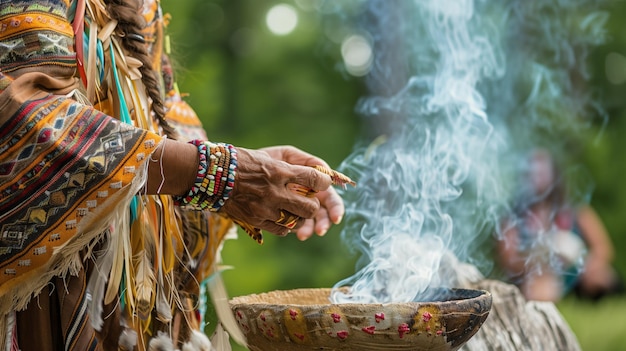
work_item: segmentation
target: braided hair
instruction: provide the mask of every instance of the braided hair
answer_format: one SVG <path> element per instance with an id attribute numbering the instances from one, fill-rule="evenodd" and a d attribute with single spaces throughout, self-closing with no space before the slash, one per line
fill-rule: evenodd
<path id="1" fill-rule="evenodd" d="M 131 54 L 135 58 L 141 61 L 142 65 L 139 69 L 142 76 L 142 81 L 146 89 L 147 94 L 152 101 L 151 107 L 153 112 L 153 115 L 162 131 L 170 138 L 175 138 L 176 133 L 173 127 L 169 124 L 165 118 L 165 109 L 163 96 L 159 87 L 158 72 L 154 72 L 151 59 L 145 41 L 141 35 L 145 20 L 141 15 L 141 0 L 104 0 L 107 6 L 110 16 L 118 22 L 117 26 L 123 48 Z"/>

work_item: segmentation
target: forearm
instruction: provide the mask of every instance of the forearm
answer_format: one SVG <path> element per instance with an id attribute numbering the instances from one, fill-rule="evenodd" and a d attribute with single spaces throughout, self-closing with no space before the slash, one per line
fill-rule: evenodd
<path id="1" fill-rule="evenodd" d="M 193 145 L 188 143 L 167 139 L 165 139 L 153 154 L 148 162 L 148 174 L 146 186 L 146 192 L 149 194 L 157 194 L 182 195 L 186 194 L 193 185 L 195 181 L 198 170 L 198 149 Z"/>
<path id="2" fill-rule="evenodd" d="M 587 243 L 589 252 L 588 259 L 594 260 L 600 260 L 606 262 L 612 262 L 614 255 L 614 251 L 613 246 L 606 229 L 599 217 L 591 207 L 584 207 L 579 212 L 578 225 L 580 226 L 582 235 Z"/>

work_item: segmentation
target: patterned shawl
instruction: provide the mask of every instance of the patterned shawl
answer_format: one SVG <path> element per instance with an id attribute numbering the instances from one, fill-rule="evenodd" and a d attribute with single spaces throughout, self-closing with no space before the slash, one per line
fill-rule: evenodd
<path id="1" fill-rule="evenodd" d="M 0 105 L 6 106 L 3 110 L 0 131 L 0 312 L 5 315 L 8 311 L 24 309 L 32 297 L 37 295 L 54 276 L 76 275 L 81 270 L 83 258 L 89 256 L 91 250 L 105 232 L 110 234 L 122 231 L 132 196 L 139 191 L 145 179 L 146 161 L 162 139 L 158 135 L 134 128 L 66 97 L 42 92 L 38 85 L 56 81 L 40 73 L 27 73 L 8 85 L 0 95 Z M 36 98 L 21 101 L 20 96 L 34 95 Z M 8 77 L 2 76 L 6 86 Z"/>
<path id="2" fill-rule="evenodd" d="M 139 195 L 146 180 L 146 166 L 153 152 L 163 142 L 155 123 L 149 120 L 149 104 L 135 61 L 121 47 L 112 29 L 114 24 L 100 0 L 87 0 L 85 33 L 90 39 L 83 52 L 74 53 L 74 30 L 66 16 L 77 19 L 83 0 L 13 0 L 0 4 L 0 341 L 9 349 L 42 349 L 49 350 L 146 349 L 161 344 L 170 348 L 201 349 L 207 345 L 196 335 L 202 324 L 196 316 L 201 282 L 215 271 L 220 246 L 232 227 L 230 221 L 202 212 L 188 212 L 175 208 L 169 196 Z M 167 112 L 166 117 L 177 130 L 181 139 L 207 139 L 203 129 L 193 110 L 181 99 L 173 81 L 169 64 L 161 46 L 150 47 L 155 65 L 162 71 Z M 162 17 L 147 18 L 152 30 L 144 36 L 157 43 L 162 41 Z M 95 99 L 95 108 L 81 102 L 77 70 L 88 84 L 86 95 Z M 157 11 L 153 1 L 147 1 L 147 14 Z"/>

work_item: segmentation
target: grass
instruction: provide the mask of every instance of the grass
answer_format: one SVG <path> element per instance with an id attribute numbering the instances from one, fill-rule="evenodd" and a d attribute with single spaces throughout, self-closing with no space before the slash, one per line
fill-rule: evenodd
<path id="1" fill-rule="evenodd" d="M 578 299 L 573 297 L 569 297 L 558 303 L 557 306 L 577 337 L 583 351 L 605 351 L 624 350 L 626 346 L 626 296 L 606 298 L 598 302 L 592 302 Z"/>

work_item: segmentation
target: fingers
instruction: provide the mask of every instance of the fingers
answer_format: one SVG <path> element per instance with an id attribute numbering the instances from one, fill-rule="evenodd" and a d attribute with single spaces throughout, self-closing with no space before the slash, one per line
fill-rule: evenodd
<path id="1" fill-rule="evenodd" d="M 291 193 L 292 194 L 285 195 L 285 197 L 277 201 L 276 206 L 281 210 L 285 210 L 299 217 L 306 218 L 313 218 L 320 209 L 320 203 L 318 198 L 314 197 L 308 198 L 298 195 Z"/>
<path id="2" fill-rule="evenodd" d="M 322 208 L 326 209 L 328 214 L 328 218 L 335 224 L 339 224 L 341 221 L 345 212 L 345 209 L 343 201 L 334 188 L 330 188 L 324 192 L 320 192 L 317 196 L 320 202 Z"/>
<path id="3" fill-rule="evenodd" d="M 339 224 L 343 217 L 345 210 L 343 202 L 341 198 L 337 193 L 333 187 L 316 195 L 320 202 L 321 206 L 316 214 L 314 219 L 307 219 L 301 227 L 297 230 L 296 234 L 299 240 L 306 240 L 312 236 L 315 233 L 320 236 L 325 235 L 332 223 Z"/>
<path id="4" fill-rule="evenodd" d="M 275 159 L 284 161 L 290 164 L 308 166 L 313 166 L 320 165 L 325 167 L 330 168 L 328 164 L 323 160 L 297 148 L 293 146 L 273 146 L 261 149 Z"/>
<path id="5" fill-rule="evenodd" d="M 261 151 L 238 148 L 238 168 L 234 188 L 221 211 L 228 216 L 248 225 L 280 236 L 285 235 L 290 231 L 297 231 L 297 237 L 303 240 L 314 234 L 324 235 L 333 223 L 337 223 L 341 220 L 344 211 L 343 202 L 335 190 L 331 187 L 332 179 L 330 175 L 315 170 L 312 165 L 327 165 L 319 159 L 292 147 L 279 147 L 265 149 Z"/>
<path id="6" fill-rule="evenodd" d="M 325 191 L 317 192 L 304 192 L 306 188 L 294 183 L 288 183 L 284 188 L 293 194 L 284 196 L 288 201 L 281 202 L 280 209 L 275 217 L 270 217 L 277 219 L 265 229 L 278 235 L 284 235 L 290 231 L 296 231 L 296 235 L 299 240 L 306 240 L 311 237 L 314 233 L 320 236 L 325 235 L 332 225 L 340 223 L 345 211 L 343 201 L 334 188 L 330 187 Z M 277 225 L 285 228 L 276 228 Z"/>
<path id="7" fill-rule="evenodd" d="M 294 175 L 287 180 L 287 183 L 295 183 L 305 187 L 309 188 L 314 191 L 322 191 L 327 189 L 331 186 L 332 182 L 331 177 L 327 175 L 317 171 L 314 168 L 306 166 L 295 166 L 294 164 L 293 169 Z"/>
<path id="8" fill-rule="evenodd" d="M 322 208 L 317 214 L 314 219 L 307 219 L 302 226 L 296 231 L 296 235 L 298 239 L 302 241 L 306 240 L 311 237 L 314 233 L 320 236 L 324 236 L 330 227 L 330 221 L 328 216 L 328 212 Z"/>
<path id="9" fill-rule="evenodd" d="M 306 240 L 311 237 L 314 231 L 315 221 L 312 219 L 307 219 L 301 227 L 296 231 L 296 235 L 298 239 L 302 241 Z"/>

